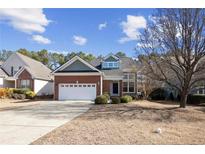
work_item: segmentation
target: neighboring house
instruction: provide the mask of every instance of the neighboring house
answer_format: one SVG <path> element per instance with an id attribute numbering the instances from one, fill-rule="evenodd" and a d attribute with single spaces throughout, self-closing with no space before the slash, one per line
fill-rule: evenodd
<path id="1" fill-rule="evenodd" d="M 57 100 L 95 100 L 96 96 L 100 95 L 104 93 L 109 93 L 110 96 L 119 97 L 126 94 L 136 96 L 137 91 L 136 74 L 136 61 L 128 57 L 124 57 L 120 58 L 112 54 L 110 54 L 103 58 L 98 58 L 89 63 L 77 56 L 74 57 L 53 72 L 54 78 L 54 98 Z"/>
<path id="2" fill-rule="evenodd" d="M 17 88 L 29 88 L 34 91 L 37 95 L 49 95 L 53 94 L 53 82 L 51 74 L 51 70 L 44 65 L 42 63 L 28 57 L 17 52 L 13 54 L 0 66 L 0 87 Z"/>

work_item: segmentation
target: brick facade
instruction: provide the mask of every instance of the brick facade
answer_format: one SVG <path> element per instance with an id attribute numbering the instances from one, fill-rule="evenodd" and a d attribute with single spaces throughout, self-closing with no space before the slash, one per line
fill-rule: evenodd
<path id="1" fill-rule="evenodd" d="M 96 86 L 97 90 L 97 95 L 100 95 L 100 75 L 92 76 L 88 76 L 84 75 L 86 76 L 55 76 L 54 79 L 54 99 L 58 100 L 58 96 L 59 86 L 60 83 L 78 83 L 76 82 L 81 83 L 95 83 L 97 87 Z M 80 97 L 80 94 L 79 95 Z"/>
<path id="2" fill-rule="evenodd" d="M 34 90 L 34 80 L 33 80 L 31 75 L 27 70 L 23 70 L 23 73 L 22 71 L 20 75 L 19 75 L 17 80 L 16 81 L 16 86 L 17 88 L 21 88 L 20 84 L 21 80 L 30 80 L 30 89 L 33 90 Z"/>

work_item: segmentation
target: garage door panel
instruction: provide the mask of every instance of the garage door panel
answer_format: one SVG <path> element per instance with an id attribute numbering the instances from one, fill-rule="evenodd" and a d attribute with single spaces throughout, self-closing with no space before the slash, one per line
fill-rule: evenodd
<path id="1" fill-rule="evenodd" d="M 94 100 L 96 97 L 96 84 L 60 84 L 59 87 L 59 100 Z"/>

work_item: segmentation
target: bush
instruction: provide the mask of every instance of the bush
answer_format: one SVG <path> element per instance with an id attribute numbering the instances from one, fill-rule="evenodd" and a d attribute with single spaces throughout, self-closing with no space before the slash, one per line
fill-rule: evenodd
<path id="1" fill-rule="evenodd" d="M 25 94 L 21 94 L 13 93 L 12 96 L 14 99 L 22 99 L 22 100 L 26 98 L 26 95 Z"/>
<path id="2" fill-rule="evenodd" d="M 154 90 L 154 92 L 153 90 L 149 96 L 152 100 L 165 100 L 166 96 L 166 90 L 159 88 L 157 89 Z"/>
<path id="3" fill-rule="evenodd" d="M 0 98 L 5 98 L 7 96 L 6 89 L 4 88 L 0 88 Z"/>
<path id="4" fill-rule="evenodd" d="M 121 103 L 127 103 L 132 101 L 132 97 L 128 95 L 124 95 L 126 96 L 122 96 L 121 99 Z"/>
<path id="5" fill-rule="evenodd" d="M 5 97 L 11 98 L 12 97 L 13 89 L 11 88 L 0 88 L 0 98 L 7 98 Z"/>
<path id="6" fill-rule="evenodd" d="M 120 102 L 120 98 L 118 97 L 112 97 L 111 99 L 111 103 L 114 104 L 119 104 Z"/>
<path id="7" fill-rule="evenodd" d="M 37 95 L 32 91 L 27 91 L 26 93 L 25 91 L 26 98 L 31 99 L 32 99 Z"/>
<path id="8" fill-rule="evenodd" d="M 108 103 L 108 99 L 107 98 L 105 95 L 100 95 L 102 96 L 97 96 L 95 100 L 95 104 L 107 104 Z"/>
<path id="9" fill-rule="evenodd" d="M 13 93 L 21 94 L 25 94 L 26 92 L 31 91 L 30 89 L 26 88 L 20 88 L 18 89 L 13 89 Z"/>
<path id="10" fill-rule="evenodd" d="M 109 101 L 110 99 L 110 94 L 109 96 L 108 92 L 106 92 L 102 95 L 106 96 Z"/>
<path id="11" fill-rule="evenodd" d="M 201 95 L 197 94 L 199 95 L 188 95 L 187 102 L 189 104 L 196 104 L 205 103 L 205 95 Z"/>
<path id="12" fill-rule="evenodd" d="M 34 92 L 27 88 L 24 88 L 20 89 L 13 89 L 13 93 L 16 94 L 21 94 L 26 95 L 24 96 L 28 99 L 33 99 L 36 95 Z M 18 96 L 15 95 L 15 99 L 17 99 Z"/>

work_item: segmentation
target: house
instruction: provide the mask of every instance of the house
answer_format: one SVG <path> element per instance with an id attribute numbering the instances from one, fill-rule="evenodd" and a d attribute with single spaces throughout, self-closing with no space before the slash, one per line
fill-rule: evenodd
<path id="1" fill-rule="evenodd" d="M 136 96 L 137 92 L 136 73 L 136 61 L 131 58 L 127 57 L 118 57 L 112 54 L 110 54 L 102 58 L 98 58 L 94 60 L 89 63 L 78 56 L 76 56 L 71 59 L 63 65 L 58 68 L 53 72 L 54 78 L 54 99 L 59 100 L 95 100 L 96 96 L 101 95 L 104 93 L 108 93 L 114 97 L 119 97 L 126 94 Z"/>
<path id="2" fill-rule="evenodd" d="M 11 55 L 6 61 L 1 64 L 0 69 L 0 87 L 7 88 L 29 88 L 34 91 L 37 95 L 49 95 L 53 94 L 53 82 L 51 74 L 51 70 L 44 65 L 40 62 L 30 58 L 17 52 Z"/>

